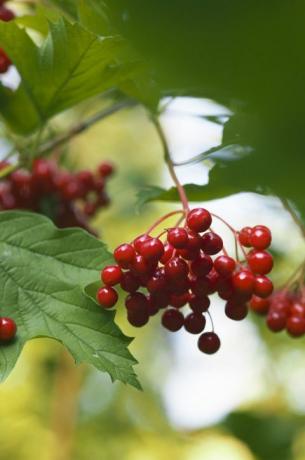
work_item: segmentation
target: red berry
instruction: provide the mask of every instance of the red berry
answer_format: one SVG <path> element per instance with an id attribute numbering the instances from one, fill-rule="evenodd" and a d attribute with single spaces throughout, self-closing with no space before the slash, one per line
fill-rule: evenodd
<path id="1" fill-rule="evenodd" d="M 147 290 L 151 293 L 153 293 L 157 291 L 161 291 L 166 288 L 167 282 L 167 280 L 165 274 L 164 269 L 157 269 L 150 279 L 148 280 L 147 285 Z"/>
<path id="2" fill-rule="evenodd" d="M 192 295 L 189 301 L 190 308 L 196 313 L 201 313 L 206 312 L 209 308 L 210 304 L 210 300 L 208 296 L 198 296 Z"/>
<path id="3" fill-rule="evenodd" d="M 127 316 L 128 321 L 132 326 L 137 327 L 142 327 L 148 323 L 149 319 L 149 314 L 145 310 L 141 310 L 135 311 L 131 310 L 133 311 L 128 311 Z"/>
<path id="4" fill-rule="evenodd" d="M 139 280 L 129 271 L 122 273 L 122 276 L 120 284 L 121 288 L 127 292 L 133 293 L 136 292 L 140 285 Z"/>
<path id="5" fill-rule="evenodd" d="M 246 317 L 248 313 L 248 309 L 246 305 L 245 304 L 237 303 L 234 302 L 229 300 L 226 305 L 225 309 L 225 313 L 227 317 L 233 320 L 238 321 L 242 320 Z"/>
<path id="6" fill-rule="evenodd" d="M 271 233 L 268 227 L 262 225 L 258 225 L 253 228 L 250 236 L 249 241 L 252 247 L 256 249 L 263 250 L 270 246 L 272 238 L 272 237 Z"/>
<path id="7" fill-rule="evenodd" d="M 204 329 L 206 324 L 206 320 L 204 316 L 202 314 L 198 313 L 189 313 L 184 320 L 184 327 L 188 332 L 193 334 L 197 334 L 201 333 Z"/>
<path id="8" fill-rule="evenodd" d="M 262 275 L 259 275 L 255 277 L 254 290 L 254 294 L 262 298 L 266 298 L 270 296 L 272 294 L 273 290 L 273 284 L 271 280 L 267 277 Z"/>
<path id="9" fill-rule="evenodd" d="M 154 267 L 147 263 L 143 257 L 143 256 L 140 255 L 136 255 L 132 264 L 130 268 L 132 272 L 136 275 L 144 275 L 149 274 L 153 271 Z"/>
<path id="10" fill-rule="evenodd" d="M 165 264 L 165 273 L 167 278 L 171 280 L 177 280 L 182 279 L 186 277 L 188 273 L 188 266 L 186 262 L 181 258 L 177 257 L 175 257 L 171 259 Z"/>
<path id="11" fill-rule="evenodd" d="M 273 259 L 271 254 L 265 251 L 252 250 L 248 255 L 248 263 L 250 268 L 254 273 L 264 275 L 268 273 L 272 270 L 273 264 Z"/>
<path id="12" fill-rule="evenodd" d="M 16 17 L 15 16 L 14 12 L 4 6 L 0 6 L 0 20 L 7 22 L 12 20 Z"/>
<path id="13" fill-rule="evenodd" d="M 174 248 L 171 244 L 166 243 L 164 246 L 164 253 L 161 258 L 160 261 L 161 263 L 165 265 L 172 257 L 173 256 Z"/>
<path id="14" fill-rule="evenodd" d="M 114 171 L 114 167 L 113 164 L 106 162 L 104 162 L 99 165 L 98 170 L 99 174 L 103 177 L 108 177 L 112 175 Z"/>
<path id="15" fill-rule="evenodd" d="M 167 329 L 170 331 L 175 332 L 182 328 L 182 327 L 184 323 L 184 317 L 182 313 L 178 310 L 174 308 L 170 308 L 163 313 L 162 318 L 162 325 Z"/>
<path id="16" fill-rule="evenodd" d="M 223 242 L 220 236 L 217 234 L 213 232 L 206 232 L 201 238 L 201 247 L 206 254 L 212 255 L 216 254 L 222 250 L 223 246 Z"/>
<path id="17" fill-rule="evenodd" d="M 161 258 L 164 253 L 164 246 L 162 242 L 162 241 L 157 238 L 151 238 L 142 243 L 139 248 L 139 253 L 143 256 L 145 260 L 151 263 L 158 262 Z"/>
<path id="18" fill-rule="evenodd" d="M 234 274 L 232 278 L 232 283 L 234 288 L 237 293 L 249 295 L 253 293 L 255 278 L 253 274 L 249 271 L 243 270 L 239 272 Z"/>
<path id="19" fill-rule="evenodd" d="M 6 73 L 9 68 L 11 64 L 11 62 L 7 55 L 1 47 L 0 49 L 0 73 Z"/>
<path id="20" fill-rule="evenodd" d="M 88 191 L 93 189 L 94 187 L 94 177 L 92 172 L 88 170 L 82 170 L 84 171 L 79 171 L 76 176 L 78 182 L 80 182 L 87 193 Z"/>
<path id="21" fill-rule="evenodd" d="M 231 278 L 220 278 L 219 282 L 217 284 L 217 291 L 220 298 L 224 300 L 228 300 L 233 297 L 235 293 Z"/>
<path id="22" fill-rule="evenodd" d="M 183 228 L 182 228 L 176 227 L 178 228 L 173 228 L 168 230 L 167 235 L 167 239 L 168 241 L 174 248 L 181 249 L 186 247 L 188 242 L 188 235 L 187 231 Z"/>
<path id="23" fill-rule="evenodd" d="M 236 267 L 236 263 L 234 259 L 230 257 L 225 255 L 221 255 L 216 258 L 214 262 L 214 267 L 217 272 L 221 275 L 225 277 L 230 276 L 234 271 Z"/>
<path id="24" fill-rule="evenodd" d="M 149 295 L 147 299 L 148 301 L 148 310 L 149 316 L 153 316 L 157 314 L 159 312 L 159 308 L 153 296 Z"/>
<path id="25" fill-rule="evenodd" d="M 251 244 L 250 239 L 252 232 L 252 228 L 250 227 L 245 227 L 241 229 L 238 235 L 239 242 L 244 246 L 247 247 L 251 247 Z"/>
<path id="26" fill-rule="evenodd" d="M 293 337 L 299 337 L 305 334 L 305 318 L 301 316 L 290 316 L 287 320 L 286 326 L 287 330 L 288 333 Z"/>
<path id="27" fill-rule="evenodd" d="M 291 307 L 290 308 L 290 316 L 298 316 L 305 317 L 305 305 L 302 304 L 296 301 L 297 302 L 292 303 Z"/>
<path id="28" fill-rule="evenodd" d="M 221 343 L 219 338 L 218 335 L 213 332 L 206 332 L 201 335 L 198 340 L 198 346 L 199 350 L 206 354 L 213 354 L 217 352 L 219 350 Z"/>
<path id="29" fill-rule="evenodd" d="M 122 271 L 120 267 L 116 265 L 112 265 L 104 268 L 101 273 L 101 278 L 104 284 L 111 286 L 118 284 L 121 281 L 122 277 Z"/>
<path id="30" fill-rule="evenodd" d="M 1 317 L 0 320 L 0 340 L 4 342 L 6 342 L 10 341 L 15 338 L 17 330 L 16 322 L 12 319 L 7 317 Z"/>
<path id="31" fill-rule="evenodd" d="M 114 252 L 114 257 L 117 263 L 123 268 L 128 268 L 130 264 L 132 264 L 135 258 L 135 250 L 133 246 L 129 244 L 125 243 L 117 247 Z"/>
<path id="32" fill-rule="evenodd" d="M 187 304 L 190 298 L 190 295 L 187 291 L 186 293 L 179 295 L 172 294 L 170 297 L 170 305 L 176 308 L 181 308 Z"/>
<path id="33" fill-rule="evenodd" d="M 186 250 L 190 252 L 191 253 L 197 253 L 200 251 L 201 247 L 201 236 L 196 233 L 190 230 L 189 229 L 188 236 L 188 240 L 186 248 Z"/>
<path id="34" fill-rule="evenodd" d="M 118 297 L 116 290 L 111 287 L 103 287 L 98 290 L 97 295 L 97 299 L 100 305 L 106 309 L 111 308 L 117 303 Z"/>
<path id="35" fill-rule="evenodd" d="M 274 332 L 278 332 L 283 330 L 286 326 L 287 317 L 285 313 L 281 311 L 269 311 L 267 318 L 267 325 L 270 330 Z"/>
<path id="36" fill-rule="evenodd" d="M 138 253 L 140 253 L 140 249 L 142 244 L 147 241 L 153 238 L 147 234 L 144 234 L 139 236 L 133 241 L 133 245 L 135 249 Z"/>
<path id="37" fill-rule="evenodd" d="M 251 299 L 249 305 L 251 309 L 252 310 L 256 313 L 262 315 L 264 315 L 268 313 L 270 305 L 270 300 L 268 299 L 264 299 L 260 297 L 258 297 L 254 295 Z"/>
<path id="38" fill-rule="evenodd" d="M 202 232 L 206 231 L 210 226 L 212 222 L 212 218 L 211 215 L 206 209 L 202 208 L 195 208 L 188 213 L 186 221 L 189 228 L 195 232 L 199 233 Z"/>
<path id="39" fill-rule="evenodd" d="M 201 255 L 191 263 L 191 270 L 194 275 L 199 276 L 204 276 L 208 274 L 211 270 L 213 267 L 213 262 L 212 258 L 208 255 Z"/>
<path id="40" fill-rule="evenodd" d="M 150 295 L 155 305 L 160 309 L 166 308 L 169 305 L 170 301 L 170 293 L 167 291 L 166 290 L 162 291 L 156 292 Z"/>
<path id="41" fill-rule="evenodd" d="M 135 312 L 144 311 L 148 316 L 149 306 L 149 301 L 144 294 L 137 292 L 134 293 L 129 295 L 128 295 L 125 300 L 125 305 L 129 313 L 130 312 Z"/>

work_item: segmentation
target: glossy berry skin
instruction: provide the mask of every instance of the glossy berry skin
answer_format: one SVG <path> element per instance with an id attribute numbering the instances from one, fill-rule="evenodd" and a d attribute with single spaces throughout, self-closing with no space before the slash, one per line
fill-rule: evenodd
<path id="1" fill-rule="evenodd" d="M 262 298 L 266 298 L 270 296 L 272 294 L 273 290 L 273 284 L 271 280 L 267 277 L 262 275 L 259 275 L 255 277 L 254 288 L 254 294 Z"/>
<path id="2" fill-rule="evenodd" d="M 157 269 L 154 273 L 153 275 L 148 281 L 146 286 L 148 291 L 151 293 L 164 290 L 166 288 L 167 284 L 167 280 L 166 278 L 164 269 Z"/>
<path id="3" fill-rule="evenodd" d="M 148 315 L 149 308 L 148 303 L 149 305 L 149 301 L 148 299 L 144 294 L 137 292 L 134 293 L 129 295 L 128 295 L 125 301 L 125 305 L 129 313 L 130 312 L 135 312 L 144 311 Z"/>
<path id="4" fill-rule="evenodd" d="M 13 319 L 6 317 L 1 317 L 0 320 L 0 341 L 4 342 L 8 342 L 14 339 L 16 335 L 17 329 L 16 323 Z"/>
<path id="5" fill-rule="evenodd" d="M 252 250 L 248 255 L 248 264 L 253 273 L 264 275 L 268 273 L 272 270 L 273 264 L 273 259 L 270 253 L 264 251 Z"/>
<path id="6" fill-rule="evenodd" d="M 101 278 L 104 284 L 109 285 L 107 286 L 112 286 L 117 284 L 120 283 L 123 274 L 121 268 L 117 265 L 112 265 L 104 268 L 101 273 Z"/>
<path id="7" fill-rule="evenodd" d="M 178 310 L 174 308 L 169 308 L 171 309 L 168 309 L 163 313 L 161 321 L 163 326 L 164 327 L 170 331 L 175 332 L 182 328 L 182 327 L 184 323 L 184 317 L 182 313 Z"/>
<path id="8" fill-rule="evenodd" d="M 204 329 L 206 324 L 206 320 L 204 316 L 202 314 L 196 313 L 191 313 L 185 317 L 184 322 L 184 327 L 186 331 L 192 334 L 197 334 L 201 333 Z"/>
<path id="9" fill-rule="evenodd" d="M 143 234 L 139 236 L 133 241 L 133 245 L 135 249 L 138 253 L 140 253 L 140 249 L 143 243 L 151 239 L 152 237 L 147 234 Z"/>
<path id="10" fill-rule="evenodd" d="M 247 315 L 248 314 L 248 310 L 245 304 L 239 304 L 229 300 L 226 305 L 225 310 L 225 312 L 226 316 L 232 320 L 236 321 L 240 321 L 244 319 Z"/>
<path id="11" fill-rule="evenodd" d="M 126 244 L 122 244 L 115 249 L 114 253 L 114 257 L 117 263 L 123 268 L 128 268 L 133 262 L 136 254 L 133 246 L 129 244 L 125 243 Z"/>
<path id="12" fill-rule="evenodd" d="M 197 233 L 200 233 L 205 231 L 208 230 L 211 225 L 212 221 L 212 219 L 211 215 L 206 209 L 202 208 L 195 208 L 188 213 L 186 221 L 188 227 L 193 231 Z"/>
<path id="13" fill-rule="evenodd" d="M 174 248 L 179 249 L 185 248 L 187 246 L 188 240 L 188 235 L 187 231 L 183 228 L 182 228 L 176 227 L 178 228 L 173 228 L 168 230 L 167 235 L 167 239 L 169 244 L 171 244 Z"/>
<path id="14" fill-rule="evenodd" d="M 269 247 L 271 243 L 272 237 L 271 233 L 268 227 L 262 225 L 258 225 L 253 228 L 250 236 L 249 241 L 252 247 L 259 250 L 263 250 Z"/>
<path id="15" fill-rule="evenodd" d="M 305 333 L 305 318 L 301 316 L 291 316 L 287 319 L 286 328 L 288 333 L 293 337 L 299 337 L 304 335 Z"/>
<path id="16" fill-rule="evenodd" d="M 214 255 L 221 251 L 223 247 L 223 241 L 221 237 L 215 233 L 213 232 L 206 232 L 201 238 L 201 247 L 204 252 L 209 255 Z"/>
<path id="17" fill-rule="evenodd" d="M 231 275 L 234 271 L 236 267 L 236 263 L 234 259 L 230 257 L 225 255 L 221 255 L 216 258 L 214 262 L 214 267 L 217 272 L 221 275 L 225 277 L 227 277 Z"/>
<path id="18" fill-rule="evenodd" d="M 149 240 L 145 241 L 141 244 L 139 248 L 139 252 L 144 258 L 147 262 L 152 263 L 157 262 L 160 260 L 164 253 L 164 246 L 162 242 L 157 238 L 150 238 Z"/>
<path id="19" fill-rule="evenodd" d="M 244 295 L 252 294 L 254 289 L 255 278 L 253 274 L 249 271 L 243 270 L 239 272 L 234 274 L 232 278 L 232 283 L 235 290 L 237 292 L 241 294 L 246 294 Z"/>
<path id="20" fill-rule="evenodd" d="M 245 227 L 243 228 L 242 228 L 238 235 L 239 242 L 245 247 L 251 247 L 250 237 L 251 237 L 252 232 L 252 228 L 250 227 Z"/>
<path id="21" fill-rule="evenodd" d="M 180 295 L 178 295 L 172 294 L 170 297 L 170 305 L 174 307 L 175 308 L 181 308 L 187 304 L 189 302 L 190 298 L 190 294 L 188 292 Z"/>
<path id="22" fill-rule="evenodd" d="M 204 276 L 208 274 L 211 270 L 213 267 L 213 261 L 210 256 L 206 255 L 200 255 L 199 257 L 194 260 L 191 264 L 191 270 L 194 275 L 199 276 Z"/>
<path id="23" fill-rule="evenodd" d="M 287 317 L 285 313 L 281 311 L 273 311 L 268 313 L 267 320 L 267 325 L 270 330 L 274 332 L 279 332 L 285 329 L 286 325 Z"/>
<path id="24" fill-rule="evenodd" d="M 149 320 L 149 313 L 143 310 L 138 310 L 140 311 L 128 311 L 127 315 L 127 319 L 130 324 L 135 327 L 142 327 L 147 324 Z"/>
<path id="25" fill-rule="evenodd" d="M 129 271 L 122 273 L 122 276 L 120 284 L 121 288 L 127 292 L 132 293 L 136 292 L 140 285 L 139 280 Z"/>
<path id="26" fill-rule="evenodd" d="M 174 257 L 167 262 L 164 268 L 165 270 L 166 277 L 170 280 L 178 280 L 187 276 L 188 272 L 188 266 L 186 262 L 182 259 L 177 257 Z"/>
<path id="27" fill-rule="evenodd" d="M 198 346 L 199 350 L 206 354 L 212 354 L 216 353 L 219 349 L 221 345 L 220 339 L 219 339 L 218 335 L 213 332 L 206 332 L 201 335 L 198 340 Z"/>
<path id="28" fill-rule="evenodd" d="M 172 258 L 174 250 L 174 247 L 168 243 L 167 242 L 164 246 L 164 252 L 160 260 L 161 263 L 165 265 L 168 261 Z"/>
<path id="29" fill-rule="evenodd" d="M 114 172 L 114 165 L 110 163 L 106 162 L 104 162 L 99 165 L 98 170 L 99 174 L 103 177 L 107 177 L 111 176 Z"/>
<path id="30" fill-rule="evenodd" d="M 99 303 L 102 307 L 106 309 L 111 308 L 117 303 L 118 297 L 116 290 L 111 287 L 103 287 L 98 290 L 97 295 L 97 299 Z"/>
<path id="31" fill-rule="evenodd" d="M 201 313 L 206 312 L 209 308 L 210 304 L 210 300 L 208 296 L 199 296 L 192 295 L 189 301 L 190 308 L 192 309 L 194 313 Z"/>
<path id="32" fill-rule="evenodd" d="M 259 297 L 258 297 L 254 295 L 251 299 L 249 305 L 251 310 L 260 315 L 266 315 L 268 312 L 270 305 L 270 300 Z"/>

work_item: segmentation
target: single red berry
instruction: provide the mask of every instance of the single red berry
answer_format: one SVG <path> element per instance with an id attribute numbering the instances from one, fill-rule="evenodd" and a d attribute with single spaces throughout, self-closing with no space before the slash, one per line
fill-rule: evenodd
<path id="1" fill-rule="evenodd" d="M 206 231 L 210 226 L 212 222 L 212 218 L 211 215 L 206 209 L 202 208 L 195 208 L 188 213 L 186 221 L 187 222 L 187 226 L 193 231 L 198 233 Z"/>
<path id="2" fill-rule="evenodd" d="M 230 257 L 225 255 L 221 255 L 216 258 L 214 262 L 214 267 L 217 272 L 221 275 L 225 277 L 227 277 L 231 275 L 234 271 L 236 267 L 236 263 L 234 259 Z"/>
<path id="3" fill-rule="evenodd" d="M 305 305 L 297 301 L 294 301 L 291 306 L 290 309 L 290 316 L 298 316 L 305 317 Z"/>
<path id="4" fill-rule="evenodd" d="M 0 6 L 0 20 L 7 22 L 8 22 L 14 19 L 15 17 L 15 16 L 14 12 L 4 6 Z"/>
<path id="5" fill-rule="evenodd" d="M 197 296 L 193 294 L 194 295 L 191 295 L 189 302 L 190 307 L 194 313 L 201 313 L 206 312 L 209 308 L 210 304 L 210 300 L 208 296 Z"/>
<path id="6" fill-rule="evenodd" d="M 225 313 L 227 317 L 233 320 L 238 321 L 242 320 L 246 317 L 248 313 L 248 309 L 246 305 L 241 303 L 236 303 L 232 301 L 229 300 L 226 305 L 225 308 Z"/>
<path id="7" fill-rule="evenodd" d="M 11 64 L 11 60 L 10 60 L 5 52 L 1 47 L 0 50 L 0 73 L 6 73 L 9 68 Z"/>
<path id="8" fill-rule="evenodd" d="M 208 283 L 208 294 L 212 294 L 216 292 L 217 291 L 217 287 L 220 279 L 220 276 L 217 271 L 213 268 L 206 276 L 206 279 Z"/>
<path id="9" fill-rule="evenodd" d="M 86 192 L 93 189 L 94 187 L 94 177 L 92 172 L 88 170 L 82 170 L 84 171 L 79 171 L 76 176 L 77 181 L 81 183 Z"/>
<path id="10" fill-rule="evenodd" d="M 161 263 L 165 265 L 172 257 L 173 256 L 174 248 L 171 244 L 167 243 L 164 246 L 164 253 L 161 258 L 160 261 Z"/>
<path id="11" fill-rule="evenodd" d="M 213 267 L 213 261 L 211 257 L 209 255 L 201 254 L 200 256 L 193 261 L 192 260 L 191 266 L 191 270 L 194 275 L 199 276 L 204 276 L 208 274 L 211 270 Z"/>
<path id="12" fill-rule="evenodd" d="M 15 338 L 17 330 L 16 322 L 12 319 L 7 317 L 1 317 L 0 320 L 0 340 L 4 342 L 6 342 L 10 341 Z"/>
<path id="13" fill-rule="evenodd" d="M 156 270 L 152 276 L 148 281 L 146 286 L 148 291 L 151 293 L 164 290 L 166 288 L 167 284 L 167 280 L 165 274 L 165 272 L 163 268 L 161 268 Z"/>
<path id="14" fill-rule="evenodd" d="M 193 334 L 197 334 L 201 333 L 204 329 L 206 324 L 206 320 L 204 316 L 202 314 L 198 313 L 189 313 L 184 320 L 184 327 L 188 332 Z"/>
<path id="15" fill-rule="evenodd" d="M 139 252 L 144 258 L 147 262 L 152 263 L 157 262 L 160 260 L 164 253 L 164 246 L 161 240 L 157 238 L 150 238 L 149 240 L 145 241 L 141 244 L 139 248 Z"/>
<path id="16" fill-rule="evenodd" d="M 129 271 L 122 273 L 121 281 L 120 284 L 121 288 L 127 292 L 133 293 L 136 292 L 140 285 L 139 280 Z"/>
<path id="17" fill-rule="evenodd" d="M 242 271 L 235 273 L 232 277 L 232 283 L 234 288 L 237 293 L 246 294 L 250 294 L 252 295 L 254 288 L 255 278 L 253 274 L 250 271 L 246 270 L 242 270 Z"/>
<path id="18" fill-rule="evenodd" d="M 189 271 L 187 263 L 181 258 L 177 257 L 174 257 L 167 262 L 164 267 L 165 271 L 166 277 L 171 280 L 178 280 L 182 278 L 182 279 L 186 277 Z"/>
<path id="19" fill-rule="evenodd" d="M 286 314 L 282 311 L 269 311 L 267 318 L 267 325 L 270 330 L 274 332 L 279 332 L 286 328 L 286 324 L 287 318 Z"/>
<path id="20" fill-rule="evenodd" d="M 221 237 L 217 234 L 213 232 L 206 232 L 201 238 L 201 247 L 203 251 L 207 254 L 212 255 L 216 254 L 222 250 L 223 246 L 223 241 Z"/>
<path id="21" fill-rule="evenodd" d="M 248 255 L 248 263 L 250 268 L 253 272 L 257 274 L 264 275 L 268 273 L 272 270 L 273 264 L 273 259 L 271 254 L 265 251 L 252 250 Z"/>
<path id="22" fill-rule="evenodd" d="M 184 323 L 184 317 L 182 313 L 178 310 L 174 308 L 170 308 L 163 313 L 161 321 L 163 326 L 170 331 L 175 332 L 182 328 L 182 327 Z"/>
<path id="23" fill-rule="evenodd" d="M 186 247 L 186 251 L 187 250 L 192 253 L 197 253 L 200 251 L 201 247 L 201 238 L 199 234 L 191 230 L 189 230 L 188 233 L 188 242 Z"/>
<path id="24" fill-rule="evenodd" d="M 249 305 L 251 310 L 258 314 L 263 315 L 267 314 L 269 310 L 270 304 L 270 300 L 265 298 L 258 297 L 254 295 L 251 299 Z"/>
<path id="25" fill-rule="evenodd" d="M 133 311 L 135 310 L 129 310 L 127 314 L 127 319 L 130 324 L 135 327 L 142 327 L 148 323 L 149 319 L 149 315 L 147 311 L 143 310 Z"/>
<path id="26" fill-rule="evenodd" d="M 267 277 L 262 275 L 259 275 L 255 277 L 254 288 L 254 294 L 259 297 L 263 298 L 267 298 L 268 297 L 272 294 L 273 290 L 273 284 L 271 280 Z"/>
<path id="27" fill-rule="evenodd" d="M 153 238 L 149 235 L 147 234 L 143 234 L 139 236 L 133 241 L 133 245 L 135 249 L 138 253 L 140 253 L 140 249 L 143 243 Z"/>
<path id="28" fill-rule="evenodd" d="M 149 305 L 149 301 L 147 297 L 143 294 L 138 292 L 136 292 L 127 296 L 125 300 L 125 305 L 129 313 L 130 312 L 134 312 L 143 311 L 148 315 Z"/>
<path id="29" fill-rule="evenodd" d="M 117 263 L 123 268 L 128 268 L 130 264 L 134 263 L 135 255 L 135 250 L 133 246 L 127 243 L 124 243 L 117 247 L 114 252 L 114 257 Z"/>
<path id="30" fill-rule="evenodd" d="M 184 228 L 176 227 L 177 228 L 172 228 L 168 230 L 167 235 L 167 239 L 169 244 L 170 243 L 174 248 L 178 249 L 181 249 L 186 247 L 188 242 L 188 234 L 186 230 Z"/>
<path id="31" fill-rule="evenodd" d="M 190 298 L 190 294 L 187 292 L 183 293 L 185 294 L 178 295 L 172 294 L 170 297 L 170 305 L 176 308 L 181 308 L 184 306 L 189 302 Z"/>
<path id="32" fill-rule="evenodd" d="M 111 265 L 104 268 L 101 273 L 101 278 L 104 284 L 111 286 L 118 284 L 121 281 L 122 277 L 122 272 L 121 268 L 117 265 Z"/>
<path id="33" fill-rule="evenodd" d="M 220 278 L 217 284 L 217 291 L 220 298 L 224 300 L 228 300 L 234 296 L 235 292 L 231 278 Z"/>
<path id="34" fill-rule="evenodd" d="M 112 164 L 108 162 L 104 162 L 100 164 L 98 168 L 98 173 L 103 177 L 107 177 L 111 176 L 114 172 L 114 168 L 113 164 Z"/>
<path id="35" fill-rule="evenodd" d="M 98 290 L 97 295 L 97 299 L 100 305 L 106 309 L 111 308 L 117 303 L 118 297 L 116 290 L 111 287 L 103 287 Z"/>
<path id="36" fill-rule="evenodd" d="M 238 238 L 240 243 L 244 246 L 247 247 L 251 247 L 250 237 L 251 237 L 252 232 L 252 228 L 250 227 L 243 227 L 238 234 Z"/>
<path id="37" fill-rule="evenodd" d="M 142 255 L 137 254 L 134 259 L 130 268 L 134 275 L 150 275 L 153 271 L 155 267 L 155 265 L 151 265 L 145 261 L 145 260 Z"/>
<path id="38" fill-rule="evenodd" d="M 259 250 L 263 250 L 270 246 L 272 238 L 271 232 L 268 227 L 262 225 L 258 225 L 253 228 L 250 236 L 249 241 L 252 247 Z"/>
<path id="39" fill-rule="evenodd" d="M 159 311 L 160 310 L 156 302 L 154 297 L 149 294 L 147 298 L 148 302 L 148 310 L 149 316 L 152 316 L 156 315 Z"/>
<path id="40" fill-rule="evenodd" d="M 213 332 L 206 332 L 201 335 L 198 340 L 198 346 L 199 350 L 206 354 L 212 354 L 216 353 L 219 349 L 221 345 L 220 339 L 219 339 L 218 335 Z"/>
<path id="41" fill-rule="evenodd" d="M 301 316 L 291 316 L 287 319 L 286 328 L 287 328 L 287 332 L 293 337 L 299 337 L 304 335 L 305 333 L 305 318 Z"/>

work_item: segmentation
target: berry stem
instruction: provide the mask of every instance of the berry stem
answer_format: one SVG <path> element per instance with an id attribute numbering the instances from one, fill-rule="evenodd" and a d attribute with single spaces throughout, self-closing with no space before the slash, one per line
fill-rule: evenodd
<path id="1" fill-rule="evenodd" d="M 209 317 L 211 324 L 212 328 L 212 332 L 214 332 L 214 325 L 212 317 L 209 311 L 206 312 Z"/>
<path id="2" fill-rule="evenodd" d="M 211 213 L 211 215 L 219 220 L 225 224 L 230 230 L 233 233 L 235 241 L 235 244 L 238 244 L 240 247 L 242 251 L 245 258 L 246 259 L 247 259 L 247 255 L 246 252 L 243 247 L 240 243 L 238 237 L 238 232 L 227 222 L 221 217 L 213 213 Z"/>
<path id="3" fill-rule="evenodd" d="M 171 158 L 169 149 L 167 141 L 163 130 L 158 119 L 153 115 L 152 120 L 158 133 L 162 146 L 163 146 L 165 162 L 166 162 L 171 176 L 177 188 L 180 199 L 184 209 L 187 214 L 189 211 L 189 205 L 187 197 L 184 188 L 180 182 L 177 176 L 175 171 L 173 162 Z"/>
<path id="4" fill-rule="evenodd" d="M 292 275 L 291 275 L 280 289 L 284 289 L 288 290 L 291 285 L 297 280 L 297 275 L 300 274 L 299 279 L 301 280 L 302 276 L 303 277 L 305 269 L 305 260 L 303 260 L 301 264 L 293 271 Z"/>
<path id="5" fill-rule="evenodd" d="M 291 205 L 289 201 L 285 198 L 280 198 L 284 208 L 288 211 L 291 216 L 293 220 L 299 228 L 304 238 L 305 238 L 305 227 L 302 222 L 300 218 L 293 207 Z"/>
<path id="6" fill-rule="evenodd" d="M 166 214 L 159 219 L 147 230 L 146 234 L 149 234 L 157 227 L 163 222 L 172 216 L 178 214 L 185 214 L 185 211 L 183 210 L 177 210 Z"/>

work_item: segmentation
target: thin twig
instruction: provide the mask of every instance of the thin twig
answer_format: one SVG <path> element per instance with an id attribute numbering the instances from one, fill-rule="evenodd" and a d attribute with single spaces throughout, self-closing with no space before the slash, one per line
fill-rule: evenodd
<path id="1" fill-rule="evenodd" d="M 56 138 L 41 145 L 38 151 L 38 155 L 42 155 L 50 151 L 67 142 L 76 136 L 80 134 L 86 130 L 99 121 L 117 112 L 122 109 L 131 107 L 135 106 L 138 102 L 128 99 L 119 102 L 99 112 L 73 127 L 67 132 L 61 135 Z"/>
<path id="2" fill-rule="evenodd" d="M 297 214 L 286 198 L 280 198 L 284 208 L 288 211 L 291 216 L 293 220 L 299 228 L 304 238 L 305 238 L 305 227 Z"/>

